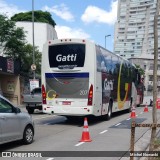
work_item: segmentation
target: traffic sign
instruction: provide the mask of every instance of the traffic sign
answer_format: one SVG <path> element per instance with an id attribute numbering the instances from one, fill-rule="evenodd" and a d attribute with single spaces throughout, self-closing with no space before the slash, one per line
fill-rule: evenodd
<path id="1" fill-rule="evenodd" d="M 33 71 L 36 70 L 36 66 L 37 65 L 33 64 L 32 63 L 31 68 Z"/>

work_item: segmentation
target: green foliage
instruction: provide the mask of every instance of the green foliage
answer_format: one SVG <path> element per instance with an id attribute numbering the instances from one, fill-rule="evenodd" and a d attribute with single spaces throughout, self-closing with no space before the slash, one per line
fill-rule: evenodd
<path id="1" fill-rule="evenodd" d="M 23 49 L 24 49 L 23 52 L 23 56 L 21 60 L 21 65 L 23 69 L 23 73 L 22 74 L 26 75 L 27 72 L 29 77 L 30 75 L 31 77 L 32 72 L 31 70 L 31 66 L 33 63 L 33 46 L 29 44 L 25 45 Z M 36 72 L 39 76 L 41 73 L 41 54 L 38 50 L 36 46 L 34 49 L 35 59 L 35 63 L 37 67 L 36 70 Z"/>
<path id="2" fill-rule="evenodd" d="M 25 33 L 22 28 L 16 27 L 14 22 L 10 20 L 5 16 L 4 15 L 0 15 L 0 47 L 3 48 L 3 53 L 6 57 L 10 57 L 14 59 L 15 60 L 20 60 L 21 68 L 21 75 L 25 75 L 29 77 L 31 77 L 32 72 L 31 69 L 31 65 L 33 62 L 33 46 L 29 44 L 26 43 L 25 37 Z M 35 48 L 35 63 L 37 67 L 36 72 L 36 74 L 40 75 L 41 69 L 41 54 L 38 50 L 36 46 Z"/>
<path id="3" fill-rule="evenodd" d="M 13 58 L 14 59 L 19 59 L 20 56 L 23 52 L 23 48 L 25 45 L 25 36 L 24 32 L 22 28 L 15 28 L 11 34 L 10 33 L 10 38 L 7 40 L 5 45 L 4 50 L 5 55 L 6 55 Z"/>
<path id="4" fill-rule="evenodd" d="M 5 15 L 0 15 L 0 42 L 1 46 L 3 46 L 3 42 L 4 43 L 10 39 L 11 38 L 11 34 L 14 32 L 15 26 L 14 22 L 10 21 Z"/>
<path id="5" fill-rule="evenodd" d="M 137 65 L 135 64 L 136 67 L 139 71 L 142 77 L 142 74 L 144 76 L 145 75 L 145 71 L 139 66 L 141 65 Z"/>
<path id="6" fill-rule="evenodd" d="M 54 28 L 56 24 L 55 22 L 52 18 L 50 13 L 48 12 L 44 12 L 40 10 L 36 11 L 34 11 L 34 22 L 42 22 L 51 24 Z M 28 12 L 15 14 L 15 15 L 11 17 L 11 20 L 14 21 L 27 21 L 32 22 L 32 11 L 30 11 Z"/>

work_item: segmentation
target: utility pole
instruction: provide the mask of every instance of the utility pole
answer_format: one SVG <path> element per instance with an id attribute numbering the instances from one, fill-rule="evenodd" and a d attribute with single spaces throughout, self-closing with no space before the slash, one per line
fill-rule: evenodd
<path id="1" fill-rule="evenodd" d="M 33 45 L 33 65 L 35 65 L 35 51 L 34 38 L 34 0 L 32 0 L 32 31 Z M 35 70 L 33 70 L 33 79 L 35 79 Z"/>
<path id="2" fill-rule="evenodd" d="M 105 35 L 105 49 L 106 47 L 106 38 L 112 35 Z"/>
<path id="3" fill-rule="evenodd" d="M 152 115 L 153 123 L 156 124 L 157 124 L 157 110 L 156 106 L 157 94 L 157 69 L 158 53 L 158 26 L 157 28 L 158 22 L 159 10 L 160 4 L 160 0 L 157 0 L 156 13 L 154 17 L 154 63 L 153 78 L 153 106 Z M 150 144 L 149 151 L 153 151 L 154 149 L 154 141 L 156 137 L 156 127 L 152 127 L 151 135 Z"/>

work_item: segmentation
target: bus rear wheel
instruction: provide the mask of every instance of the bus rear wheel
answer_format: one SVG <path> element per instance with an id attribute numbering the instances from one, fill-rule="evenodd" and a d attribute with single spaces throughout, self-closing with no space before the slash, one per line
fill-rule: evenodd
<path id="1" fill-rule="evenodd" d="M 112 115 L 112 104 L 110 102 L 108 108 L 108 113 L 105 115 L 103 117 L 104 120 L 110 120 Z"/>

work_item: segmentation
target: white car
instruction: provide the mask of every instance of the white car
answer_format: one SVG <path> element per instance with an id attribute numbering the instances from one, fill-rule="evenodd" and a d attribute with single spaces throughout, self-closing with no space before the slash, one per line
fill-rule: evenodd
<path id="1" fill-rule="evenodd" d="M 1 95 L 0 96 L 0 144 L 2 144 L 13 141 L 20 140 L 24 140 L 22 141 L 26 144 L 29 144 L 33 142 L 34 134 L 34 123 L 31 116 L 27 113 L 25 113 L 21 112 L 21 110 L 10 103 L 10 101 L 5 98 Z"/>

